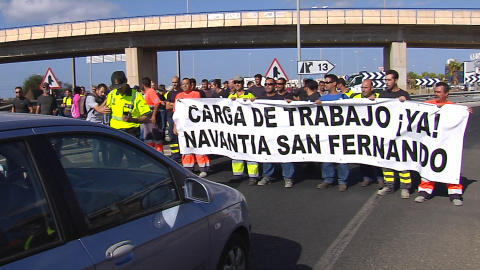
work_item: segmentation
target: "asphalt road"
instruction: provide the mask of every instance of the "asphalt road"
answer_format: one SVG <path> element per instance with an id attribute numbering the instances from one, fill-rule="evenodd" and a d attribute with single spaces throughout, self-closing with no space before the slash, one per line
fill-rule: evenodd
<path id="1" fill-rule="evenodd" d="M 475 112 L 470 118 L 465 137 L 462 174 L 462 182 L 464 186 L 464 205 L 460 207 L 454 205 L 449 201 L 445 185 L 437 184 L 434 198 L 421 204 L 414 201 L 420 176 L 414 174 L 414 187 L 410 199 L 400 199 L 400 191 L 383 197 L 376 195 L 377 185 L 360 187 L 361 176 L 357 165 L 351 165 L 349 189 L 345 192 L 339 192 L 336 186 L 320 191 L 316 187 L 321 181 L 320 166 L 306 167 L 297 167 L 294 187 L 290 189 L 284 188 L 281 174 L 276 175 L 279 180 L 267 186 L 248 186 L 248 181 L 228 185 L 235 187 L 245 195 L 250 210 L 253 227 L 251 240 L 250 269 L 480 269 L 480 187 L 478 180 L 480 153 L 480 107 L 475 107 Z M 218 157 L 212 160 L 212 172 L 205 178 L 218 182 L 225 182 L 232 176 L 229 159 Z M 480 105 L 470 102 L 470 106 Z"/>

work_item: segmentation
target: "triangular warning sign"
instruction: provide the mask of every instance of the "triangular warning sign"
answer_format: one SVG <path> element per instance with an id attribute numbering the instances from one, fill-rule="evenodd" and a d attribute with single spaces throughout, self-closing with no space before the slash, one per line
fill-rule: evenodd
<path id="1" fill-rule="evenodd" d="M 49 85 L 51 90 L 52 89 L 60 89 L 61 87 L 60 83 L 59 82 L 53 73 L 54 72 L 50 69 L 52 68 L 48 68 L 46 73 L 39 87 L 41 90 L 43 85 L 46 81 Z"/>
<path id="2" fill-rule="evenodd" d="M 276 57 L 274 59 L 271 64 L 265 75 L 265 77 L 268 77 L 276 79 L 284 77 L 286 81 L 289 81 L 289 79 L 287 75 L 284 71 Z"/>

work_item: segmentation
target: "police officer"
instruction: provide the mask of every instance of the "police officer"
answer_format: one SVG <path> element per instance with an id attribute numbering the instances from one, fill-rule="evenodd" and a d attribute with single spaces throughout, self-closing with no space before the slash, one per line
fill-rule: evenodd
<path id="1" fill-rule="evenodd" d="M 139 137 L 140 131 L 140 124 L 148 122 L 150 119 L 151 111 L 141 94 L 130 87 L 127 83 L 127 79 L 123 71 L 116 71 L 111 75 L 112 89 L 106 99 L 106 105 L 111 111 L 110 127 L 121 130 L 137 138 Z"/>
<path id="2" fill-rule="evenodd" d="M 139 139 L 140 131 L 140 124 L 148 122 L 150 119 L 151 111 L 141 94 L 130 87 L 127 83 L 127 79 L 123 71 L 116 71 L 111 75 L 112 91 L 110 91 L 104 103 L 108 108 L 102 108 L 102 113 L 106 113 L 111 112 L 110 127 L 121 130 Z M 111 166 L 120 165 L 123 154 L 127 156 L 129 163 L 134 162 L 134 157 L 129 157 L 129 153 L 122 153 L 111 153 Z M 116 150 L 121 151 L 121 148 Z"/>

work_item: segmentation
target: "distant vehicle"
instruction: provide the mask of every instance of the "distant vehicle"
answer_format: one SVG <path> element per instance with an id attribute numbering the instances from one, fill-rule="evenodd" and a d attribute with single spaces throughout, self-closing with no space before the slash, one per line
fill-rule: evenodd
<path id="1" fill-rule="evenodd" d="M 352 90 L 353 93 L 361 93 L 361 86 L 362 82 L 366 79 L 372 79 L 372 80 L 374 87 L 374 91 L 376 92 L 383 91 L 385 87 L 384 77 L 386 73 L 382 72 L 372 72 L 362 71 L 362 72 L 354 74 L 348 77 L 348 79 L 346 82 L 346 87 L 351 90 Z"/>
<path id="2" fill-rule="evenodd" d="M 220 269 L 247 269 L 251 225 L 244 196 L 235 189 L 200 178 L 135 138 L 106 126 L 85 121 L 62 117 L 11 113 L 0 113 L 0 269 Z"/>

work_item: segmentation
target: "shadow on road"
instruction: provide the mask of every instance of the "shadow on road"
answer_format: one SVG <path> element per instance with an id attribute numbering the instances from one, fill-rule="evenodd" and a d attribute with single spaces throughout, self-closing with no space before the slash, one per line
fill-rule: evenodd
<path id="1" fill-rule="evenodd" d="M 304 265 L 298 265 L 297 263 L 302 252 L 302 248 L 300 244 L 296 242 L 284 238 L 262 234 L 252 233 L 251 236 L 250 265 L 249 269 L 256 270 L 286 269 L 305 270 L 311 270 L 311 267 Z"/>

